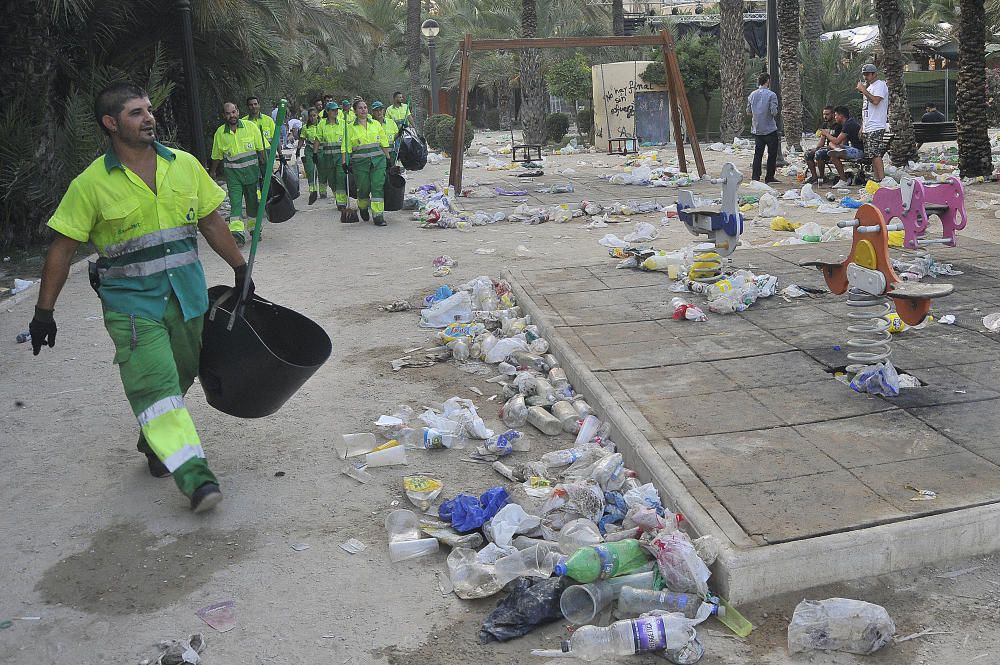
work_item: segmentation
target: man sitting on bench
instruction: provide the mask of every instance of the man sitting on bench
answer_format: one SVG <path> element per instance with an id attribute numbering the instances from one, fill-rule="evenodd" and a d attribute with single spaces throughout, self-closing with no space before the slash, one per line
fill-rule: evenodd
<path id="1" fill-rule="evenodd" d="M 948 121 L 944 114 L 937 110 L 936 103 L 930 102 L 925 105 L 925 112 L 921 118 L 921 122 L 926 123 L 943 123 Z"/>
<path id="2" fill-rule="evenodd" d="M 840 133 L 834 136 L 828 130 L 824 130 L 829 138 L 830 146 L 829 157 L 839 176 L 839 180 L 834 186 L 839 188 L 852 186 L 847 178 L 843 162 L 845 159 L 849 161 L 856 161 L 864 157 L 861 135 L 861 124 L 855 119 L 850 117 L 850 110 L 844 105 L 834 108 L 834 114 L 835 120 L 842 128 Z"/>
<path id="3" fill-rule="evenodd" d="M 822 112 L 823 126 L 817 130 L 816 134 L 819 138 L 815 149 L 805 151 L 805 159 L 811 176 L 804 181 L 808 184 L 824 184 L 826 166 L 829 161 L 829 151 L 830 141 L 840 133 L 842 128 L 834 119 L 834 106 L 825 106 Z"/>

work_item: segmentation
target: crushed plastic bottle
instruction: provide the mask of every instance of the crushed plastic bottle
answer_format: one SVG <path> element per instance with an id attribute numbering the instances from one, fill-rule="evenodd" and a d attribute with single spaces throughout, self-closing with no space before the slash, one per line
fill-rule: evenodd
<path id="1" fill-rule="evenodd" d="M 557 418 L 540 406 L 532 406 L 528 408 L 527 417 L 527 421 L 541 432 L 552 437 L 562 432 L 562 424 Z"/>
<path id="2" fill-rule="evenodd" d="M 477 450 L 480 454 L 493 454 L 501 456 L 505 456 L 510 454 L 515 451 L 521 452 L 530 451 L 530 442 L 524 439 L 522 432 L 511 429 L 490 438 L 483 445 L 478 447 Z"/>
<path id="3" fill-rule="evenodd" d="M 524 427 L 528 420 L 528 408 L 525 403 L 524 395 L 520 394 L 516 394 L 508 400 L 500 410 L 500 418 L 507 427 L 512 428 Z"/>
<path id="4" fill-rule="evenodd" d="M 432 428 L 425 427 L 417 429 L 405 428 L 398 433 L 397 440 L 407 448 L 430 449 L 439 449 L 446 448 L 463 449 L 468 443 L 468 438 L 463 434 L 456 434 L 441 432 Z"/>
<path id="5" fill-rule="evenodd" d="M 725 614 L 725 609 L 720 606 L 718 598 L 705 599 L 695 594 L 677 593 L 666 590 L 641 589 L 625 586 L 620 591 L 618 610 L 618 616 L 637 616 L 655 610 L 680 613 L 689 618 L 697 616 L 703 604 L 708 603 L 710 615 Z"/>

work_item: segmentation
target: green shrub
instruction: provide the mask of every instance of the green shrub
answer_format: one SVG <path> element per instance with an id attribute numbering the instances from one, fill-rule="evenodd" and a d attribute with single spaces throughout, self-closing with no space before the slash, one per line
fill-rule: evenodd
<path id="1" fill-rule="evenodd" d="M 439 150 L 451 151 L 453 145 L 456 120 L 453 116 L 437 116 L 440 118 L 435 125 L 435 139 L 436 145 L 432 146 Z M 466 151 L 470 147 L 474 138 L 475 132 L 472 122 L 466 121 L 464 148 Z"/>
<path id="2" fill-rule="evenodd" d="M 501 129 L 500 116 L 500 111 L 497 109 L 489 109 L 485 114 L 484 121 L 485 119 L 485 125 L 487 129 L 495 131 Z"/>
<path id="3" fill-rule="evenodd" d="M 562 113 L 552 113 L 547 116 L 545 120 L 545 135 L 547 140 L 556 143 L 561 141 L 568 131 L 570 120 L 569 115 Z"/>
<path id="4" fill-rule="evenodd" d="M 582 109 L 577 113 L 576 120 L 578 133 L 582 135 L 589 135 L 594 125 L 594 114 L 593 109 Z"/>
<path id="5" fill-rule="evenodd" d="M 454 122 L 450 116 L 443 114 L 429 116 L 424 123 L 424 135 L 429 147 L 436 149 L 440 149 L 438 138 L 438 129 L 441 123 L 450 119 Z"/>

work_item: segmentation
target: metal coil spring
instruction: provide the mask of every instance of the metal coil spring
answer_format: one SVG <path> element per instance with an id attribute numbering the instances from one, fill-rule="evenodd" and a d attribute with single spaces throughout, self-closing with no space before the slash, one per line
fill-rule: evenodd
<path id="1" fill-rule="evenodd" d="M 862 336 L 848 338 L 847 347 L 859 350 L 848 353 L 848 359 L 856 363 L 847 366 L 847 372 L 857 372 L 865 365 L 875 364 L 888 359 L 892 351 L 889 343 L 891 336 L 889 330 L 891 323 L 887 316 L 892 310 L 888 298 L 883 295 L 873 295 L 856 288 L 849 288 L 847 304 L 849 308 L 848 315 L 852 322 L 847 329 L 849 333 Z M 862 309 L 869 310 L 876 308 L 876 311 L 861 311 Z"/>
<path id="2" fill-rule="evenodd" d="M 706 284 L 711 284 L 716 282 L 724 277 L 723 268 L 723 259 L 721 256 L 713 257 L 708 257 L 704 255 L 695 256 L 694 261 L 700 267 L 690 269 L 688 276 L 691 281 Z"/>

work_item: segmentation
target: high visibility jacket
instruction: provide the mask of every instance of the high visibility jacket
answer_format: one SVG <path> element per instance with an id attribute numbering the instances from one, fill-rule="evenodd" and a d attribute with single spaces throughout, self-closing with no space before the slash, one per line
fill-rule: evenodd
<path id="1" fill-rule="evenodd" d="M 299 133 L 299 138 L 304 140 L 308 143 L 311 151 L 311 143 L 318 138 L 318 124 L 314 125 L 309 125 L 303 124 L 303 125 Z"/>
<path id="2" fill-rule="evenodd" d="M 387 107 L 385 117 L 391 120 L 399 127 L 406 121 L 410 113 L 409 105 L 404 103 L 397 107 L 394 104 Z"/>
<path id="3" fill-rule="evenodd" d="M 385 117 L 381 124 L 383 125 L 390 144 L 392 145 L 397 135 L 399 129 L 397 123 L 393 120 L 387 117 Z"/>
<path id="4" fill-rule="evenodd" d="M 320 121 L 316 131 L 315 139 L 319 141 L 319 154 L 339 157 L 345 134 L 345 125 L 342 117 L 339 113 L 336 122 L 331 123 L 326 117 Z"/>
<path id="5" fill-rule="evenodd" d="M 172 293 L 176 296 L 186 321 L 205 313 L 208 306 L 206 280 L 198 256 L 197 223 L 216 209 L 226 196 L 193 155 L 154 143 L 156 154 L 156 193 L 152 191 L 141 178 L 121 163 L 113 149 L 95 160 L 73 180 L 48 224 L 50 228 L 74 240 L 93 243 L 99 255 L 98 268 L 101 279 L 99 293 L 105 310 L 161 321 Z"/>
<path id="6" fill-rule="evenodd" d="M 223 160 L 224 168 L 228 171 L 227 175 L 235 177 L 243 184 L 256 183 L 260 175 L 260 169 L 258 157 L 256 153 L 264 151 L 264 146 L 260 131 L 256 124 L 239 120 L 234 132 L 228 124 L 221 125 L 214 134 L 211 158 L 215 160 Z"/>
<path id="7" fill-rule="evenodd" d="M 381 148 L 389 148 L 389 140 L 383 125 L 372 118 L 368 118 L 367 126 L 363 126 L 356 121 L 348 124 L 348 138 L 346 143 L 342 146 L 341 151 L 351 155 L 352 159 L 359 158 L 373 158 L 384 154 Z"/>
<path id="8" fill-rule="evenodd" d="M 258 127 L 260 132 L 263 136 L 263 141 L 265 148 L 270 148 L 271 139 L 274 135 L 276 126 L 274 120 L 268 115 L 262 113 L 257 119 L 251 119 L 248 114 L 240 119 L 244 122 L 249 122 L 254 124 Z"/>

